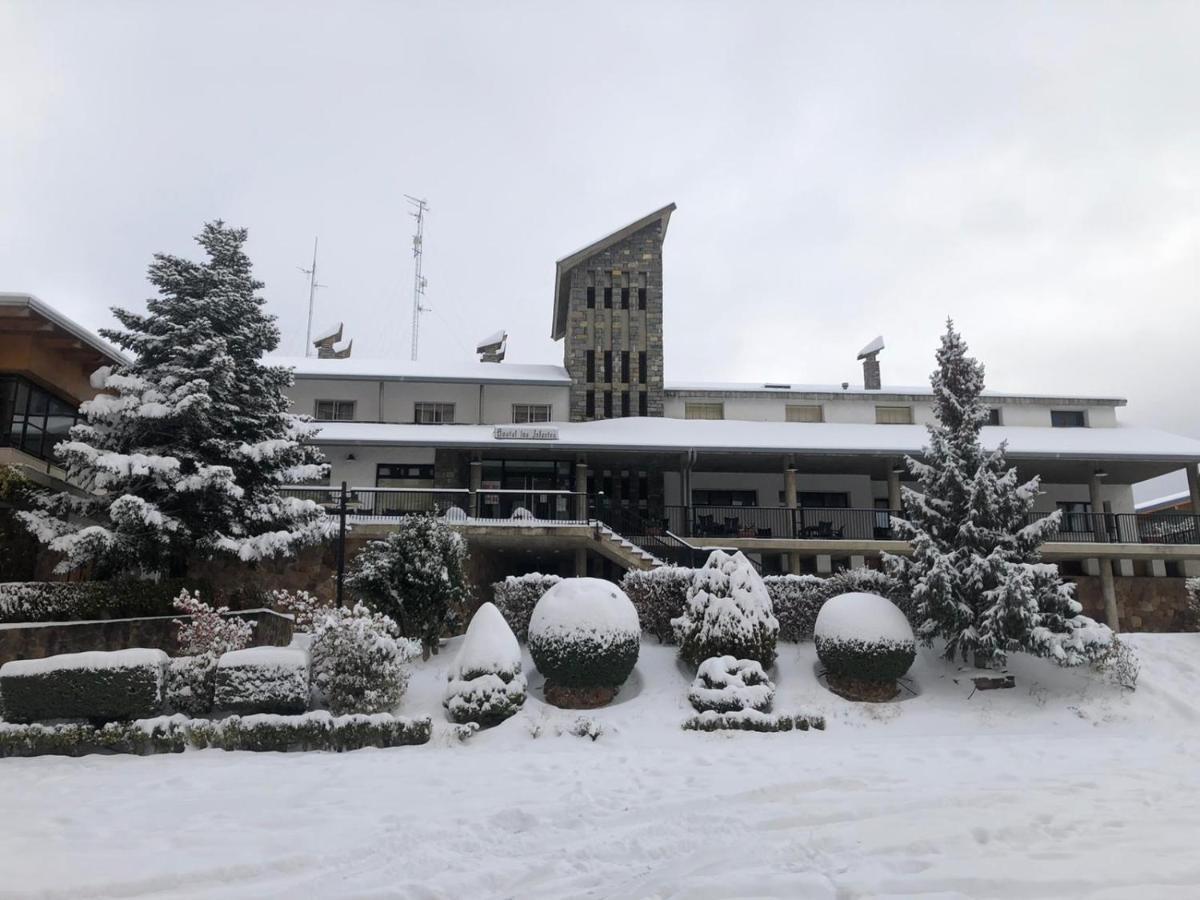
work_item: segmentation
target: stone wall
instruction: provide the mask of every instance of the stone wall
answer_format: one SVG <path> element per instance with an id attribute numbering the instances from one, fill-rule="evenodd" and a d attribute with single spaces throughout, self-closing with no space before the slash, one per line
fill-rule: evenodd
<path id="1" fill-rule="evenodd" d="M 589 390 L 595 391 L 595 418 L 603 418 L 603 394 L 607 389 L 613 392 L 612 417 L 621 417 L 620 394 L 630 392 L 630 416 L 638 416 L 638 391 L 646 390 L 648 416 L 663 416 L 663 289 L 662 266 L 663 223 L 660 219 L 578 264 L 570 273 L 570 290 L 563 363 L 571 377 L 570 396 L 570 420 L 586 420 L 586 395 Z M 619 352 L 631 353 L 628 383 L 622 380 Z M 595 380 L 588 382 L 586 370 L 586 351 L 595 351 Z M 647 353 L 646 380 L 644 385 L 639 381 L 638 352 Z M 647 293 L 646 309 L 638 309 L 638 289 L 644 281 Z M 603 371 L 604 351 L 613 351 L 613 373 Z M 621 309 L 621 289 L 627 286 L 630 291 L 629 309 Z M 604 288 L 613 290 L 612 308 L 605 309 Z M 594 308 L 587 308 L 587 288 L 595 289 Z"/>
<path id="2" fill-rule="evenodd" d="M 162 649 L 170 655 L 177 655 L 179 651 L 177 640 L 178 628 L 174 623 L 176 615 L 69 623 L 40 623 L 0 625 L 0 664 L 15 659 L 36 659 L 59 654 L 92 651 L 109 651 L 136 647 Z M 251 641 L 252 646 L 280 646 L 288 644 L 292 635 L 292 622 L 290 618 L 265 609 L 241 611 L 235 615 L 258 623 L 254 629 Z"/>
<path id="3" fill-rule="evenodd" d="M 1121 631 L 1140 632 L 1174 632 L 1185 631 L 1192 627 L 1187 612 L 1187 596 L 1184 577 L 1115 577 L 1115 585 Z M 1077 596 L 1084 608 L 1084 613 L 1100 621 L 1105 620 L 1103 599 L 1099 577 L 1071 577 L 1066 579 L 1077 584 Z"/>

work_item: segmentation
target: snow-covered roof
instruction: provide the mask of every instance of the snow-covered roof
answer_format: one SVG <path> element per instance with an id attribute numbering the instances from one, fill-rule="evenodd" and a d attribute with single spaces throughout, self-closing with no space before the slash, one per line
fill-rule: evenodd
<path id="1" fill-rule="evenodd" d="M 456 362 L 432 362 L 389 359 L 356 358 L 336 359 L 324 359 L 309 357 L 267 357 L 264 363 L 292 368 L 296 377 L 329 379 L 472 383 L 511 383 L 549 385 L 570 385 L 569 375 L 562 366 L 538 364 L 484 363 L 478 361 Z"/>
<path id="2" fill-rule="evenodd" d="M 343 322 L 338 322 L 316 333 L 312 340 L 313 344 L 318 344 L 333 339 L 340 340 L 343 329 Z"/>
<path id="3" fill-rule="evenodd" d="M 1171 508 L 1190 500 L 1190 492 L 1186 490 L 1136 503 L 1135 508 L 1138 513 L 1152 512 Z"/>
<path id="4" fill-rule="evenodd" d="M 644 228 L 656 220 L 662 220 L 664 236 L 671 213 L 677 208 L 673 202 L 559 259 L 556 264 L 555 294 L 551 336 L 553 340 L 558 340 L 566 334 L 567 313 L 569 305 L 569 280 L 567 276 L 572 269 L 580 263 Z"/>
<path id="5" fill-rule="evenodd" d="M 882 335 L 875 338 L 866 345 L 859 353 L 857 358 L 860 359 L 879 353 L 884 349 L 884 340 Z"/>
<path id="6" fill-rule="evenodd" d="M 490 347 L 502 344 L 506 339 L 507 335 L 504 329 L 495 332 L 477 343 L 476 352 L 482 352 Z"/>
<path id="7" fill-rule="evenodd" d="M 133 360 L 124 353 L 34 295 L 22 293 L 0 293 L 0 307 L 26 307 L 34 314 L 44 319 L 111 361 L 128 365 Z"/>
<path id="8" fill-rule="evenodd" d="M 875 399 L 926 399 L 934 396 L 929 385 L 917 386 L 886 385 L 876 390 L 854 385 L 844 388 L 839 384 L 811 384 L 781 381 L 761 382 L 714 382 L 681 380 L 665 382 L 664 389 L 667 394 L 701 395 L 705 394 L 744 393 L 764 395 L 781 395 L 819 399 L 835 399 L 846 396 L 868 396 Z M 984 390 L 983 395 L 985 399 L 1113 406 L 1124 406 L 1127 402 L 1125 398 L 1094 395 L 1048 394 Z"/>
<path id="9" fill-rule="evenodd" d="M 925 426 L 833 423 L 802 423 L 633 417 L 590 422 L 554 423 L 539 428 L 557 430 L 557 440 L 529 438 L 497 438 L 494 425 L 457 425 L 435 426 L 409 424 L 342 422 L 322 423 L 316 441 L 322 444 L 363 444 L 481 448 L 516 447 L 549 449 L 681 452 L 689 449 L 706 452 L 894 456 L 920 453 L 929 440 Z M 983 443 L 991 448 L 1006 440 L 1010 458 L 1116 459 L 1182 463 L 1200 461 L 1200 441 L 1144 427 L 1065 428 L 1004 426 L 983 428 Z"/>

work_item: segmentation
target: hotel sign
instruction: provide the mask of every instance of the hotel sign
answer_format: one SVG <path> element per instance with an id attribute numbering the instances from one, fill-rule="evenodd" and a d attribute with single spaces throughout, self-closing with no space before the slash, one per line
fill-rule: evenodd
<path id="1" fill-rule="evenodd" d="M 559 440 L 558 428 L 553 426 L 513 425 L 498 425 L 494 427 L 493 438 L 500 440 Z"/>

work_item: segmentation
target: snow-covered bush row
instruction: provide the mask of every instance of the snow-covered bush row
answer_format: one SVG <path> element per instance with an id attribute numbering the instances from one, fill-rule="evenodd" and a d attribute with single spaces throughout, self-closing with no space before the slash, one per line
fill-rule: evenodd
<path id="1" fill-rule="evenodd" d="M 908 671 L 916 657 L 915 641 L 911 627 L 901 611 L 890 601 L 878 595 L 858 592 L 833 597 L 823 605 L 814 629 L 814 637 L 817 653 L 828 674 L 838 677 L 875 682 L 894 682 Z"/>
<path id="2" fill-rule="evenodd" d="M 613 583 L 598 578 L 567 578 L 550 588 L 537 604 L 530 622 L 528 646 L 536 666 L 552 685 L 568 688 L 618 687 L 625 682 L 636 664 L 640 648 L 641 631 L 636 611 L 627 596 Z"/>
<path id="3" fill-rule="evenodd" d="M 702 712 L 685 720 L 682 726 L 684 730 L 704 731 L 735 730 L 766 732 L 825 730 L 825 720 L 822 716 L 777 714 L 765 713 L 750 709 L 739 711 L 722 713 L 713 711 Z"/>
<path id="4" fill-rule="evenodd" d="M 96 727 L 88 724 L 22 725 L 0 722 L 0 758 L 37 756 L 46 754 L 76 756 L 99 752 L 144 754 L 181 752 L 189 748 L 262 751 L 347 751 L 370 747 L 384 748 L 428 743 L 432 732 L 432 720 L 427 717 L 414 719 L 383 714 L 335 716 L 321 710 L 298 716 L 234 716 L 219 720 L 191 719 L 181 716 L 151 718 Z"/>
<path id="5" fill-rule="evenodd" d="M 115 581 L 51 582 L 14 582 L 0 583 L 0 623 L 31 622 L 52 622 L 170 615 L 173 611 L 172 600 L 185 587 L 198 588 L 198 583 L 176 580 L 155 582 L 151 581 L 119 580 Z"/>
<path id="6" fill-rule="evenodd" d="M 730 655 L 740 659 L 753 659 L 767 667 L 773 664 L 779 625 L 773 614 L 771 600 L 763 581 L 747 558 L 739 551 L 731 555 L 715 549 L 703 567 L 695 571 L 683 614 L 672 621 L 682 658 L 695 667 L 709 657 Z"/>
<path id="7" fill-rule="evenodd" d="M 740 711 L 750 709 L 761 712 L 768 712 L 773 701 L 775 686 L 767 677 L 761 665 L 755 660 L 738 660 L 731 656 L 709 658 L 701 664 L 689 691 L 689 703 L 699 712 L 713 711 L 719 713 Z"/>
<path id="8" fill-rule="evenodd" d="M 472 599 L 465 568 L 467 552 L 464 537 L 434 515 L 401 516 L 384 539 L 369 542 L 354 559 L 346 579 L 347 586 L 371 609 L 385 614 L 398 623 L 402 635 L 420 640 L 427 651 L 435 652 L 448 615 L 459 612 Z"/>
<path id="9" fill-rule="evenodd" d="M 166 705 L 169 710 L 191 716 L 202 716 L 210 714 L 213 709 L 217 663 L 219 657 L 208 654 L 176 657 L 169 661 L 166 686 Z"/>
<path id="10" fill-rule="evenodd" d="M 798 642 L 812 639 L 815 621 L 821 607 L 828 598 L 844 593 L 861 592 L 878 594 L 891 600 L 908 616 L 912 605 L 899 581 L 882 571 L 861 567 L 842 570 L 826 578 L 810 575 L 786 575 L 766 576 L 763 580 L 771 597 L 774 614 L 780 625 L 779 640 Z"/>
<path id="11" fill-rule="evenodd" d="M 142 718 L 157 715 L 162 705 L 168 658 L 162 650 L 129 649 L 117 651 L 100 651 L 66 654 L 39 659 L 10 661 L 0 667 L 0 697 L 3 703 L 3 718 L 11 722 L 25 723 L 49 720 L 77 718 L 97 722 Z"/>
<path id="12" fill-rule="evenodd" d="M 217 710 L 241 714 L 269 713 L 290 714 L 303 712 L 307 709 L 309 698 L 309 656 L 301 649 L 281 647 L 256 647 L 225 653 L 219 658 L 216 671 L 213 707 Z"/>
<path id="13" fill-rule="evenodd" d="M 420 653 L 420 643 L 400 636 L 397 624 L 386 615 L 372 612 L 360 603 L 351 608 L 329 609 L 316 615 L 311 644 L 312 681 L 334 714 L 355 713 L 380 713 L 390 711 L 399 703 L 407 687 L 408 679 L 407 662 Z"/>
<path id="14" fill-rule="evenodd" d="M 519 640 L 524 641 L 528 638 L 529 621 L 536 605 L 546 591 L 563 579 L 558 576 L 535 572 L 519 576 L 508 576 L 503 580 L 492 585 L 495 605 Z"/>
<path id="15" fill-rule="evenodd" d="M 1184 623 L 1185 630 L 1194 632 L 1200 630 L 1200 577 L 1196 578 L 1190 578 L 1185 581 L 1187 596 L 1187 602 L 1185 610 Z"/>
<path id="16" fill-rule="evenodd" d="M 658 639 L 661 644 L 675 644 L 675 633 L 670 621 L 682 615 L 687 605 L 688 593 L 695 570 L 687 567 L 664 566 L 649 570 L 630 569 L 621 580 L 621 587 L 633 603 L 644 631 Z"/>
<path id="17" fill-rule="evenodd" d="M 457 723 L 477 722 L 483 728 L 498 724 L 517 712 L 526 700 L 526 678 L 522 672 L 521 651 L 516 637 L 495 605 L 485 602 L 472 618 L 457 656 L 447 675 L 447 684 L 443 702 L 451 720 Z"/>

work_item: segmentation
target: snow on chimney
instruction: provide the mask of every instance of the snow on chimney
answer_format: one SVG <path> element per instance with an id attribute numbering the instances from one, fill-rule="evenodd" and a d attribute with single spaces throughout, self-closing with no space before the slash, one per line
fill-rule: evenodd
<path id="1" fill-rule="evenodd" d="M 507 332 L 501 329 L 478 343 L 476 351 L 480 356 L 480 362 L 500 363 L 504 360 L 506 352 Z"/>
<path id="2" fill-rule="evenodd" d="M 885 348 L 883 336 L 877 336 L 860 351 L 857 358 L 863 362 L 864 389 L 869 390 L 882 390 L 880 366 L 878 360 L 878 354 Z"/>

